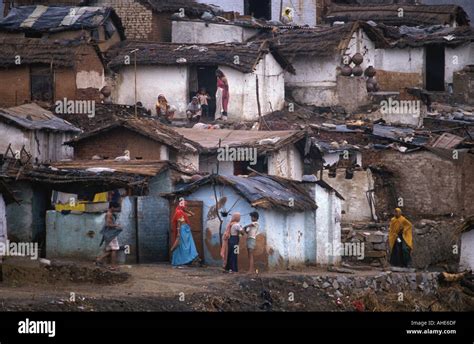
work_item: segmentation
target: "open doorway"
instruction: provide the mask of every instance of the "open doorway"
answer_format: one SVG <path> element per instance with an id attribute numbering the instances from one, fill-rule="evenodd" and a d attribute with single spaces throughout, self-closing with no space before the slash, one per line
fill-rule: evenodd
<path id="1" fill-rule="evenodd" d="M 217 66 L 206 66 L 198 65 L 193 68 L 191 75 L 189 88 L 190 92 L 190 98 L 195 95 L 201 88 L 205 88 L 211 98 L 212 99 L 208 100 L 209 112 L 208 117 L 203 116 L 203 119 L 209 120 L 214 119 L 214 115 L 216 110 L 216 103 L 215 96 L 217 88 L 217 81 L 216 74 Z"/>
<path id="2" fill-rule="evenodd" d="M 425 68 L 426 72 L 426 89 L 429 91 L 445 91 L 445 53 L 444 46 L 440 45 L 427 45 L 426 48 Z"/>
<path id="3" fill-rule="evenodd" d="M 271 20 L 271 0 L 245 0 L 244 5 L 244 14 L 247 15 L 251 15 L 256 18 L 260 19 L 262 18 L 267 20 Z"/>

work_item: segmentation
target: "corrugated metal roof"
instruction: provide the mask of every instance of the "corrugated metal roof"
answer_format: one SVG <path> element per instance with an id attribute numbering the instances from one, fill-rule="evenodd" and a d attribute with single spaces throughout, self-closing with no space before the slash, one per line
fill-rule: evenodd
<path id="1" fill-rule="evenodd" d="M 34 103 L 29 104 L 25 104 L 18 106 L 4 109 L 0 109 L 0 120 L 5 121 L 29 130 L 46 130 L 57 131 L 76 132 L 80 132 L 81 130 L 70 123 L 56 116 L 51 112 L 42 108 Z"/>
<path id="2" fill-rule="evenodd" d="M 233 188 L 239 194 L 247 200 L 253 207 L 278 210 L 289 212 L 295 212 L 308 210 L 318 208 L 314 200 L 301 182 L 274 176 L 260 174 L 256 175 L 255 174 L 247 177 L 211 175 L 186 186 L 173 193 L 166 194 L 167 197 L 190 194 L 202 186 L 212 183 L 219 185 L 225 185 Z"/>

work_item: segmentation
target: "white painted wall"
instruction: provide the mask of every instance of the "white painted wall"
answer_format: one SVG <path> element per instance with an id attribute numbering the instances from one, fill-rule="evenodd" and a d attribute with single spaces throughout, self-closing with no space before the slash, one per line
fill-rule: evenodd
<path id="1" fill-rule="evenodd" d="M 200 44 L 224 42 L 229 43 L 240 43 L 245 42 L 251 37 L 257 33 L 258 29 L 249 28 L 245 28 L 237 25 L 212 23 L 200 21 L 172 21 L 172 43 L 185 43 Z"/>
<path id="2" fill-rule="evenodd" d="M 268 174 L 271 175 L 279 176 L 296 180 L 301 180 L 303 173 L 303 160 L 299 152 L 294 145 L 289 145 L 281 149 L 276 152 L 271 153 L 268 157 Z"/>
<path id="3" fill-rule="evenodd" d="M 165 66 L 144 66 L 142 65 L 137 67 L 137 101 L 141 101 L 145 108 L 151 109 L 152 113 L 156 114 L 155 106 L 158 94 L 164 94 L 170 104 L 176 106 L 178 110 L 177 117 L 182 116 L 183 118 L 188 102 L 188 79 L 189 77 L 188 66 L 183 65 Z M 116 103 L 132 105 L 135 103 L 134 99 L 134 67 L 124 67 L 120 71 L 116 83 L 116 87 L 113 88 L 113 98 Z"/>
<path id="4" fill-rule="evenodd" d="M 461 237 L 461 250 L 460 265 L 463 269 L 467 269 L 474 270 L 474 230 L 463 233 Z"/>
<path id="5" fill-rule="evenodd" d="M 363 62 L 360 66 L 365 70 L 369 66 L 374 66 L 375 62 L 375 45 L 366 34 L 362 29 L 360 29 L 353 33 L 351 39 L 345 52 L 345 54 L 352 56 L 357 53 L 362 54 L 364 58 Z"/>
<path id="6" fill-rule="evenodd" d="M 388 71 L 410 73 L 424 73 L 424 63 L 425 57 L 424 48 L 407 48 L 403 49 L 396 48 L 392 49 L 375 49 L 375 64 L 373 68 Z"/>
<path id="7" fill-rule="evenodd" d="M 323 157 L 325 161 L 325 166 L 330 165 L 332 165 L 340 160 L 340 153 L 338 152 L 334 152 L 336 153 L 328 153 L 323 156 Z M 356 163 L 360 166 L 362 166 L 362 154 L 359 152 L 355 152 L 356 156 Z"/>
<path id="8" fill-rule="evenodd" d="M 445 47 L 445 83 L 453 83 L 453 73 L 462 70 L 465 66 L 470 64 L 474 64 L 474 43 L 469 44 L 465 45 L 454 48 Z"/>
<path id="9" fill-rule="evenodd" d="M 327 169 L 323 171 L 323 179 L 342 194 L 345 200 L 342 201 L 341 208 L 344 213 L 342 215 L 342 222 L 349 223 L 363 221 L 371 221 L 371 210 L 367 198 L 366 191 L 374 189 L 374 182 L 371 171 L 368 169 L 364 171 L 354 171 L 354 175 L 352 179 L 345 179 L 345 169 L 337 169 L 336 178 L 329 178 Z"/>
<path id="10" fill-rule="evenodd" d="M 92 71 L 79 71 L 76 75 L 76 87 L 79 89 L 95 88 L 100 89 L 105 85 L 105 81 L 104 74 L 96 71 L 90 70 Z"/>
<path id="11" fill-rule="evenodd" d="M 305 264 L 305 247 L 306 217 L 310 211 L 304 212 L 296 212 L 286 213 L 273 210 L 265 210 L 264 213 L 267 238 L 267 245 L 269 253 L 269 268 L 293 268 L 299 265 Z M 283 262 L 284 266 L 280 266 Z"/>
<path id="12" fill-rule="evenodd" d="M 337 105 L 336 82 L 337 73 L 336 69 L 340 64 L 340 58 L 335 55 L 330 57 L 298 57 L 293 60 L 292 63 L 296 71 L 295 75 L 289 73 L 285 73 L 286 86 L 290 89 L 292 95 L 298 103 L 320 106 L 330 106 Z"/>
<path id="13" fill-rule="evenodd" d="M 339 246 L 341 242 L 341 236 L 340 219 L 341 213 L 340 200 L 336 197 L 334 193 L 327 190 L 315 184 L 316 203 L 318 207 L 316 211 L 316 229 L 317 263 L 321 265 L 327 265 L 338 264 L 341 259 L 340 255 L 332 250 Z"/>
<path id="14" fill-rule="evenodd" d="M 278 110 L 282 109 L 284 105 L 285 85 L 283 70 L 271 54 L 267 54 L 259 63 L 256 68 L 255 73 L 250 73 L 244 74 L 234 69 L 224 66 L 219 66 L 228 79 L 230 95 L 229 106 L 228 111 L 229 119 L 252 120 L 258 119 L 258 110 L 256 90 L 256 75 L 258 75 L 259 81 L 259 96 L 262 115 Z"/>

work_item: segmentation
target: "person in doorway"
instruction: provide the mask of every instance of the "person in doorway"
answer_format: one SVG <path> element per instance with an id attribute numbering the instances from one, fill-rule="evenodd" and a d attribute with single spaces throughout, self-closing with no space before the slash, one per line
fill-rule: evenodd
<path id="1" fill-rule="evenodd" d="M 251 224 L 244 226 L 244 230 L 247 235 L 247 241 L 246 239 L 249 261 L 249 265 L 248 274 L 255 273 L 254 260 L 254 252 L 256 245 L 256 239 L 258 232 L 259 228 L 259 224 L 258 222 L 259 216 L 258 212 L 251 212 L 250 214 L 251 220 Z"/>
<path id="2" fill-rule="evenodd" d="M 106 214 L 106 222 L 104 227 L 100 232 L 103 236 L 100 245 L 105 244 L 104 249 L 104 253 L 100 256 L 96 258 L 96 265 L 102 265 L 105 258 L 110 257 L 110 263 L 111 261 L 110 270 L 117 270 L 117 252 L 121 249 L 117 238 L 120 233 L 122 229 L 120 225 L 116 223 L 118 216 L 117 217 L 118 208 L 109 208 Z"/>
<path id="3" fill-rule="evenodd" d="M 191 102 L 188 105 L 186 111 L 187 118 L 189 122 L 199 122 L 201 117 L 201 105 L 199 104 L 199 100 L 197 96 L 193 97 Z"/>
<path id="4" fill-rule="evenodd" d="M 193 215 L 193 213 L 186 210 L 186 202 L 181 198 L 179 204 L 175 211 L 172 222 L 173 228 L 172 238 L 174 236 L 173 244 L 171 248 L 172 258 L 171 262 L 173 266 L 187 265 L 195 261 L 199 256 L 192 235 L 188 215 Z"/>
<path id="5" fill-rule="evenodd" d="M 225 256 L 225 262 L 224 271 L 229 273 L 238 272 L 238 265 L 239 243 L 240 235 L 243 234 L 243 230 L 240 224 L 240 219 L 241 217 L 239 212 L 235 212 L 232 216 L 230 221 L 223 236 L 223 247 L 227 248 L 223 250 L 221 247 L 221 256 Z"/>
<path id="6" fill-rule="evenodd" d="M 199 91 L 196 96 L 198 97 L 199 102 L 200 106 L 201 104 L 202 116 L 206 118 L 209 116 L 209 108 L 208 101 L 211 99 L 206 89 L 207 88 L 202 87 Z"/>
<path id="7" fill-rule="evenodd" d="M 413 249 L 412 228 L 412 224 L 403 216 L 400 208 L 396 208 L 394 216 L 391 220 L 389 231 L 389 244 L 391 252 L 390 259 L 390 264 L 394 266 L 407 267 L 411 261 L 411 254 Z"/>
<path id="8" fill-rule="evenodd" d="M 227 120 L 227 115 L 229 99 L 230 98 L 228 80 L 224 73 L 218 68 L 216 71 L 217 82 L 216 101 L 216 107 L 215 120 L 223 119 L 221 120 Z"/>

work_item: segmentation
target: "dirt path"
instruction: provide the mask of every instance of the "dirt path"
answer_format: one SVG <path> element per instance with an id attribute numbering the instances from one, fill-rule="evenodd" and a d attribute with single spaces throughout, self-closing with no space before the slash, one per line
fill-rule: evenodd
<path id="1" fill-rule="evenodd" d="M 287 271 L 259 274 L 259 276 L 240 274 L 223 274 L 219 268 L 209 267 L 187 267 L 178 270 L 167 264 L 122 266 L 120 274 L 128 277 L 124 282 L 104 284 L 108 271 L 97 275 L 99 268 L 95 268 L 88 263 L 68 262 L 68 267 L 82 271 L 93 272 L 95 276 L 101 276 L 97 283 L 86 282 L 77 283 L 77 272 L 74 278 L 75 282 L 67 281 L 55 282 L 40 280 L 31 273 L 23 273 L 16 271 L 4 282 L 0 284 L 0 311 L 196 311 L 354 311 L 354 300 L 363 300 L 369 310 L 392 310 L 388 305 L 393 303 L 393 310 L 415 310 L 420 307 L 430 307 L 438 301 L 438 295 L 407 294 L 407 301 L 403 303 L 397 302 L 397 293 L 358 293 L 346 293 L 337 297 L 320 288 L 314 288 L 311 284 L 312 279 L 321 276 L 338 274 L 315 268 L 298 271 Z M 357 271 L 357 276 L 372 276 L 381 272 L 373 269 L 372 271 Z M 438 310 L 452 310 L 440 303 Z M 57 270 L 50 270 L 48 274 L 57 274 Z M 70 275 L 61 272 L 62 277 Z"/>

